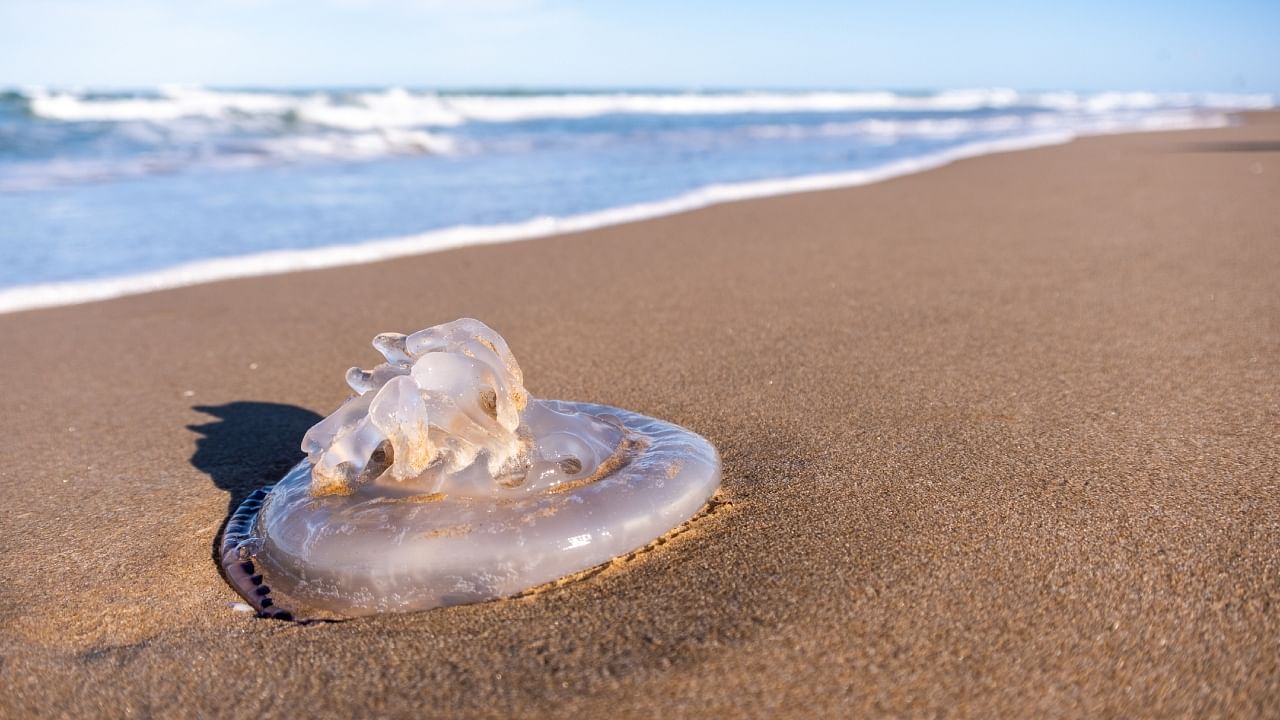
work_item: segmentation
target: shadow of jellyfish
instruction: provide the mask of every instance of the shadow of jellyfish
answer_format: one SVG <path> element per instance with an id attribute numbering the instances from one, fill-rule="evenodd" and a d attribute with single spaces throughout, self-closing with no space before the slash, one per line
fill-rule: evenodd
<path id="1" fill-rule="evenodd" d="M 229 493 L 227 511 L 213 544 L 214 560 L 218 561 L 218 549 L 227 521 L 247 496 L 256 489 L 276 482 L 303 457 L 300 447 L 301 438 L 309 428 L 323 419 L 321 415 L 297 406 L 269 402 L 239 401 L 217 406 L 193 406 L 194 410 L 217 418 L 213 422 L 186 426 L 199 435 L 191 462 L 192 466 L 208 475 L 215 486 Z"/>

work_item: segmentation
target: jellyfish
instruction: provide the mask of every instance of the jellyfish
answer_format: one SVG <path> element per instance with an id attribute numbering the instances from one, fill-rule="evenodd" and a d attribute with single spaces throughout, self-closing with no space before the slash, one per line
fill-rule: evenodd
<path id="1" fill-rule="evenodd" d="M 296 620 L 322 620 L 421 610 L 508 597 L 602 564 L 643 547 L 690 519 L 708 502 L 720 484 L 720 460 L 714 447 L 704 438 L 675 424 L 605 405 L 533 398 L 526 390 L 521 370 L 503 337 L 478 320 L 460 319 L 411 334 L 383 333 L 372 341 L 386 361 L 370 370 L 351 368 L 345 378 L 354 395 L 304 435 L 301 449 L 308 455 L 273 486 L 259 489 L 244 500 L 225 527 L 219 555 L 227 580 L 261 616 Z"/>

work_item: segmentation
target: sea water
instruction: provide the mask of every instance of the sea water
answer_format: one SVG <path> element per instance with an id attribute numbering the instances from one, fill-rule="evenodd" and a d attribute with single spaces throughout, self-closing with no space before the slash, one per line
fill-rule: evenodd
<path id="1" fill-rule="evenodd" d="M 1083 134 L 1224 125 L 1231 110 L 1274 107 L 1269 95 L 1035 92 L 1005 90 L 891 91 L 565 91 L 440 91 L 387 88 L 264 91 L 167 87 L 138 91 L 15 90 L 0 94 L 0 311 L 68 303 L 222 278 L 359 262 L 448 247 L 531 237 L 649 217 L 729 200 L 874 181 L 977 154 L 1061 142 Z"/>

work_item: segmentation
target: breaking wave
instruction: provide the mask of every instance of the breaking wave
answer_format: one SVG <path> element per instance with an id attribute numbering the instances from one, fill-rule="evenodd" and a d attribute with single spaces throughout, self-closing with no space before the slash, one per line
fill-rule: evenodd
<path id="1" fill-rule="evenodd" d="M 857 92 L 571 93 L 523 94 L 440 93 L 393 88 L 381 91 L 288 93 L 241 92 L 165 86 L 155 93 L 121 95 L 35 90 L 26 94 L 31 114 L 49 120 L 118 122 L 129 121 L 162 122 L 194 118 L 232 120 L 262 115 L 298 123 L 344 130 L 362 131 L 382 128 L 453 127 L 471 122 L 519 122 L 528 120 L 585 118 L 616 114 L 661 115 L 712 115 L 762 113 L 827 113 L 871 111 L 954 112 L 1018 107 L 1098 113 L 1115 111 L 1184 108 L 1221 109 L 1260 109 L 1274 107 L 1274 96 L 1264 94 L 1113 92 L 1086 94 L 1070 92 L 1025 93 L 1008 89 L 947 90 L 926 95 L 883 91 Z"/>

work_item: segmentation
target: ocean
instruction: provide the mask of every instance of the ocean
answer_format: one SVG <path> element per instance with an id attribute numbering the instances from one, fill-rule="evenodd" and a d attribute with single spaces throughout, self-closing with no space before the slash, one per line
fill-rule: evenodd
<path id="1" fill-rule="evenodd" d="M 1061 142 L 1086 134 L 1219 126 L 1228 123 L 1230 110 L 1274 108 L 1272 95 L 1119 92 L 1023 92 L 1001 89 L 918 92 L 868 91 L 414 91 L 403 88 L 251 90 L 166 87 L 131 92 L 29 89 L 0 92 L 0 311 L 77 302 L 223 278 L 360 262 L 462 245 L 527 238 L 633 220 L 743 198 L 864 183 L 937 166 L 961 157 Z"/>

